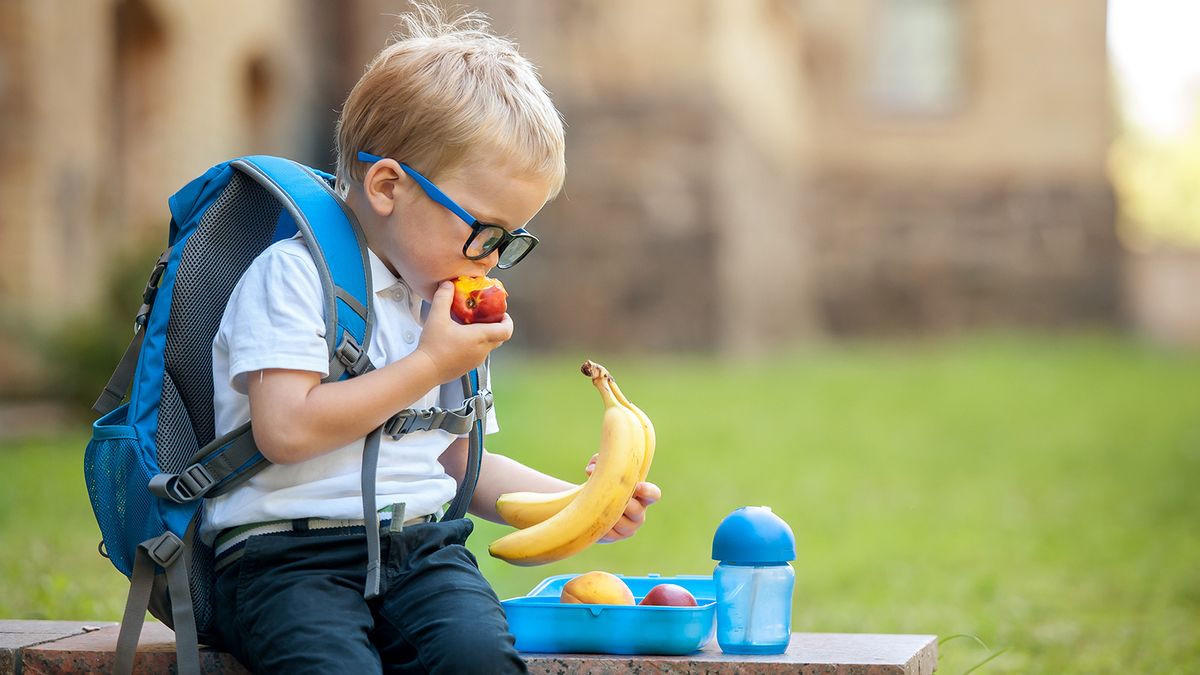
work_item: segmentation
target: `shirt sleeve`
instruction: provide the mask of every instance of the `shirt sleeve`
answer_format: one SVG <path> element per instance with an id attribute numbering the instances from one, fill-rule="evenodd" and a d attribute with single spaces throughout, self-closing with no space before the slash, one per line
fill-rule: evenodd
<path id="1" fill-rule="evenodd" d="M 245 374 L 263 369 L 274 368 L 312 371 L 324 376 L 328 374 L 328 349 L 326 341 L 321 285 L 316 268 L 302 241 L 290 240 L 271 246 L 251 264 L 231 294 L 217 335 L 228 351 L 230 386 L 239 393 L 246 394 Z"/>

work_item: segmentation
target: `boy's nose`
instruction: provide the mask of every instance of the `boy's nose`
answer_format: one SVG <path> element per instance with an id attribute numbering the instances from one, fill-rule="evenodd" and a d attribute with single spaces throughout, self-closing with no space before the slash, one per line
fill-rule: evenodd
<path id="1" fill-rule="evenodd" d="M 483 258 L 478 261 L 479 262 L 486 265 L 489 271 L 497 267 L 499 259 L 499 246 L 490 252 Z"/>

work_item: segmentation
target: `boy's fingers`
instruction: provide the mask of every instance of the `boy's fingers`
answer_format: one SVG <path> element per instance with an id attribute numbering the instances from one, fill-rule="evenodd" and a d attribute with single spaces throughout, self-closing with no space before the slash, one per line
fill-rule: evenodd
<path id="1" fill-rule="evenodd" d="M 610 543 L 622 540 L 628 538 L 632 533 L 626 523 L 627 519 L 623 517 L 601 540 L 606 543 Z"/>
<path id="2" fill-rule="evenodd" d="M 645 513 L 639 510 L 637 513 L 631 515 L 630 511 L 626 511 L 618 522 L 614 527 L 612 531 L 619 535 L 622 539 L 634 536 L 645 520 Z"/>
<path id="3" fill-rule="evenodd" d="M 623 516 L 619 522 L 612 528 L 612 532 L 617 535 L 616 539 L 623 539 L 631 537 L 636 532 L 637 526 L 627 517 Z"/>
<path id="4" fill-rule="evenodd" d="M 511 316 L 506 312 L 502 320 L 498 325 L 503 331 L 503 336 L 502 340 L 506 341 L 512 337 L 514 330 L 514 325 Z"/>
<path id="5" fill-rule="evenodd" d="M 503 319 L 499 322 L 491 324 L 472 324 L 480 327 L 483 331 L 484 339 L 490 342 L 501 343 L 506 341 L 512 336 L 513 330 L 513 323 L 509 315 L 505 314 Z"/>
<path id="6" fill-rule="evenodd" d="M 634 499 L 644 507 L 653 504 L 661 499 L 661 489 L 655 484 L 648 482 L 641 482 L 636 486 L 634 494 Z"/>
<path id="7" fill-rule="evenodd" d="M 635 523 L 639 524 L 645 520 L 645 512 L 646 506 L 637 499 L 631 499 L 628 504 L 623 514 L 623 518 Z"/>
<path id="8" fill-rule="evenodd" d="M 644 523 L 646 518 L 646 507 L 655 500 L 645 501 L 635 493 L 635 497 L 630 500 L 620 519 L 601 541 L 608 542 L 618 541 L 633 536 Z M 651 488 L 656 493 L 658 489 L 654 484 L 644 482 L 639 484 L 639 489 L 644 487 Z"/>
<path id="9" fill-rule="evenodd" d="M 438 286 L 431 301 L 431 314 L 444 315 L 449 313 L 449 308 L 453 298 L 453 284 L 448 281 L 443 281 Z"/>

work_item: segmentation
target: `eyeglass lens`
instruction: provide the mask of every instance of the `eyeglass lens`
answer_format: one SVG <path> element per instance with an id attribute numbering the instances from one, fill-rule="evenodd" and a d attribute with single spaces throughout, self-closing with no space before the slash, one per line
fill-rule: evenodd
<path id="1" fill-rule="evenodd" d="M 502 268 L 510 267 L 520 261 L 532 247 L 532 241 L 527 237 L 519 236 L 510 240 L 507 245 L 501 252 L 499 264 Z"/>
<path id="2" fill-rule="evenodd" d="M 467 245 L 465 253 L 469 258 L 478 259 L 485 257 L 500 246 L 500 254 L 498 264 L 501 268 L 508 268 L 520 261 L 532 247 L 532 240 L 526 236 L 510 236 L 501 226 L 487 225 L 479 225 L 477 230 L 473 234 Z"/>
<path id="3" fill-rule="evenodd" d="M 504 239 L 505 233 L 503 229 L 497 226 L 486 225 L 480 227 L 473 235 L 468 245 L 467 252 L 468 257 L 475 258 L 481 258 L 487 255 L 499 245 Z"/>

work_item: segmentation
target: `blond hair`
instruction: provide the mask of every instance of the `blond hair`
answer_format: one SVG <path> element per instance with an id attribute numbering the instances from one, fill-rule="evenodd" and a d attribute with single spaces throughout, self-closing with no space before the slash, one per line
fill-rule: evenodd
<path id="1" fill-rule="evenodd" d="M 552 197 L 560 191 L 565 173 L 563 122 L 531 63 L 519 54 L 514 42 L 491 33 L 486 16 L 474 11 L 450 20 L 439 7 L 415 2 L 413 11 L 399 17 L 404 29 L 372 60 L 346 99 L 337 124 L 337 176 L 340 191 L 361 180 L 370 166 L 357 160 L 359 150 L 399 160 L 433 180 L 470 162 L 492 156 L 505 159 L 516 168 L 550 180 Z"/>

